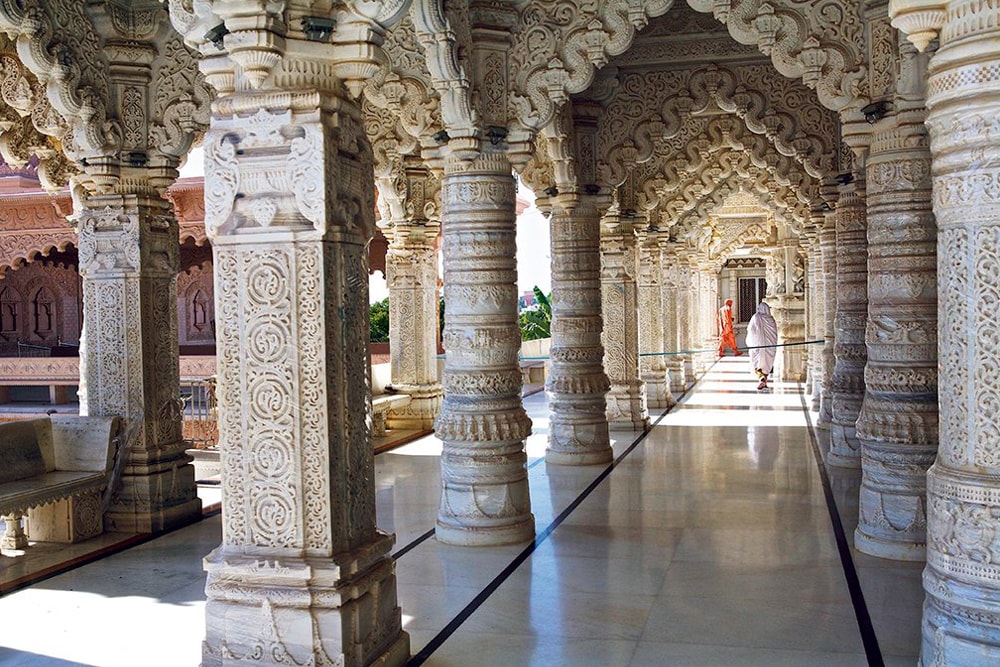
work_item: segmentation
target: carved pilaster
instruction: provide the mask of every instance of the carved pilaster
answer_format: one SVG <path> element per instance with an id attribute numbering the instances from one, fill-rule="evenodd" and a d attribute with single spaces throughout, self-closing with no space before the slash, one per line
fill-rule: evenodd
<path id="1" fill-rule="evenodd" d="M 390 241 L 386 257 L 386 266 L 390 313 L 389 324 L 391 383 L 394 390 L 412 396 L 407 407 L 393 409 L 388 416 L 388 425 L 393 428 L 430 429 L 440 409 L 443 392 L 438 380 L 437 339 L 439 325 L 437 239 L 440 228 L 440 222 L 424 218 L 425 187 L 428 175 L 425 169 L 411 169 L 407 171 L 408 191 L 411 200 L 406 208 L 414 213 L 412 218 L 392 221 L 383 232 Z"/>
<path id="2" fill-rule="evenodd" d="M 862 446 L 862 480 L 859 521 L 854 544 L 860 551 L 877 556 L 907 560 L 923 560 L 926 529 L 924 497 L 926 473 L 937 452 L 938 432 L 937 397 L 937 320 L 936 231 L 931 205 L 931 159 L 922 113 L 912 113 L 898 119 L 898 126 L 875 133 L 867 163 L 869 310 L 866 339 L 868 356 L 865 372 L 865 395 L 856 430 Z"/>
<path id="3" fill-rule="evenodd" d="M 703 262 L 698 265 L 694 272 L 696 284 L 697 305 L 698 337 L 695 344 L 700 351 L 694 355 L 695 361 L 695 372 L 699 375 L 703 374 L 718 358 L 718 328 L 716 322 L 717 313 L 720 307 L 718 293 L 718 275 L 714 266 Z"/>
<path id="4" fill-rule="evenodd" d="M 600 214 L 592 197 L 583 196 L 578 202 L 562 201 L 556 206 L 551 222 L 551 266 L 553 302 L 551 365 L 546 384 L 550 408 L 549 443 L 545 460 L 550 463 L 577 465 L 610 462 L 613 458 L 608 431 L 608 421 L 605 395 L 611 386 L 603 366 L 604 350 L 602 346 L 600 227 Z"/>
<path id="5" fill-rule="evenodd" d="M 833 420 L 833 379 L 835 364 L 835 317 L 837 309 L 837 234 L 836 223 L 837 215 L 835 209 L 824 213 L 824 224 L 820 234 L 820 243 L 822 255 L 822 270 L 824 281 L 824 302 L 822 321 L 822 327 L 824 343 L 822 350 L 823 393 L 821 397 L 820 412 L 818 423 L 822 426 L 828 426 Z"/>
<path id="6" fill-rule="evenodd" d="M 664 337 L 662 283 L 663 268 L 661 263 L 659 233 L 653 229 L 640 234 L 637 295 L 638 307 L 638 342 L 640 375 L 646 387 L 648 408 L 669 409 L 675 404 L 669 385 L 663 353 Z"/>
<path id="7" fill-rule="evenodd" d="M 644 430 L 649 424 L 645 386 L 639 376 L 637 302 L 637 239 L 632 218 L 625 219 L 617 212 L 606 214 L 601 224 L 602 282 L 602 310 L 604 317 L 603 343 L 605 352 L 604 365 L 612 387 L 607 397 L 608 422 L 611 429 Z"/>
<path id="8" fill-rule="evenodd" d="M 684 349 L 680 336 L 679 315 L 683 300 L 680 287 L 682 279 L 680 272 L 680 262 L 676 250 L 676 244 L 662 238 L 659 245 L 662 270 L 661 292 L 663 321 L 663 343 L 668 381 L 668 392 L 672 393 L 682 393 L 686 387 L 684 372 L 684 356 L 678 353 Z"/>
<path id="9" fill-rule="evenodd" d="M 370 370 L 367 245 L 375 225 L 372 159 L 356 102 L 330 93 L 245 93 L 218 102 L 206 140 L 206 228 L 213 242 L 216 289 L 219 436 L 224 504 L 222 544 L 206 558 L 207 634 L 203 650 L 203 665 L 281 664 L 400 665 L 408 658 L 408 637 L 401 629 L 393 560 L 388 558 L 394 539 L 376 528 Z"/>
<path id="10" fill-rule="evenodd" d="M 691 352 L 696 339 L 697 319 L 694 314 L 696 303 L 696 291 L 694 283 L 694 275 L 689 261 L 687 252 L 679 252 L 678 273 L 679 277 L 678 294 L 678 332 L 681 349 L 686 352 L 682 356 L 683 375 L 685 386 L 690 386 L 695 382 L 694 363 L 694 356 Z"/>
<path id="11" fill-rule="evenodd" d="M 925 592 L 921 665 L 990 664 L 1000 659 L 1000 516 L 1000 444 L 996 406 L 1000 400 L 1000 327 L 997 320 L 996 295 L 1000 290 L 998 247 L 1000 240 L 1000 8 L 995 2 L 959 0 L 949 3 L 939 47 L 930 64 L 927 103 L 933 165 L 933 201 L 938 233 L 938 384 L 940 443 L 937 458 L 927 475 L 927 565 L 923 577 Z"/>
<path id="12" fill-rule="evenodd" d="M 861 450 L 854 430 L 864 395 L 864 367 L 867 356 L 864 334 L 867 317 L 867 231 L 863 183 L 856 180 L 841 186 L 836 218 L 837 232 L 837 307 L 835 319 L 835 362 L 833 378 L 833 392 L 830 453 L 827 460 L 829 464 L 850 467 L 860 467 Z"/>
<path id="13" fill-rule="evenodd" d="M 201 504 L 196 495 L 194 474 L 181 433 L 182 405 L 179 396 L 178 334 L 176 308 L 176 278 L 179 267 L 178 225 L 169 203 L 161 198 L 132 195 L 89 196 L 75 212 L 79 239 L 80 272 L 83 282 L 84 327 L 80 353 L 80 414 L 124 417 L 144 421 L 140 439 L 130 452 L 120 489 L 106 515 L 107 528 L 124 532 L 158 532 L 193 521 L 200 515 Z"/>
<path id="14" fill-rule="evenodd" d="M 534 519 L 531 513 L 524 442 L 532 428 L 521 402 L 521 376 L 518 359 L 520 335 L 517 323 L 515 220 L 515 185 L 508 159 L 501 153 L 486 153 L 470 163 L 448 159 L 442 189 L 443 217 L 444 289 L 447 315 L 443 341 L 447 352 L 443 383 L 445 396 L 436 424 L 437 436 L 443 441 L 442 468 L 442 494 L 436 529 L 437 539 L 450 544 L 491 545 L 521 542 L 534 537 Z"/>
<path id="15" fill-rule="evenodd" d="M 778 330 L 779 343 L 783 345 L 778 351 L 783 380 L 797 382 L 805 380 L 805 351 L 803 345 L 795 345 L 805 340 L 805 304 L 803 290 L 801 257 L 797 239 L 784 238 L 774 253 L 776 268 L 781 277 L 782 291 L 774 296 L 773 308 Z"/>

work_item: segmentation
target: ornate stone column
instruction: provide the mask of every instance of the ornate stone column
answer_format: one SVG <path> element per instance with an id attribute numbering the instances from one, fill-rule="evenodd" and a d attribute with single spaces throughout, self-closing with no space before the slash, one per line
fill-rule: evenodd
<path id="1" fill-rule="evenodd" d="M 823 227 L 820 231 L 820 244 L 822 256 L 822 271 L 824 283 L 824 291 L 822 329 L 825 342 L 822 349 L 823 392 L 821 397 L 820 412 L 818 422 L 820 426 L 828 426 L 833 420 L 833 398 L 834 394 L 833 381 L 835 362 L 835 317 L 837 309 L 837 214 L 835 208 L 825 212 Z"/>
<path id="2" fill-rule="evenodd" d="M 931 204 L 931 160 L 923 109 L 897 99 L 898 112 L 892 126 L 875 131 L 867 164 L 869 314 L 866 337 L 868 357 L 865 373 L 865 394 L 856 432 L 862 447 L 862 480 L 858 526 L 855 535 L 855 548 L 872 555 L 903 560 L 923 560 L 925 554 L 926 522 L 925 509 L 926 473 L 937 453 L 938 435 L 937 396 L 937 321 L 936 230 Z M 920 58 L 911 44 L 903 45 L 904 69 L 924 70 L 913 62 Z"/>
<path id="3" fill-rule="evenodd" d="M 333 79 L 317 79 L 310 90 L 230 91 L 215 102 L 211 129 L 206 137 L 206 227 L 213 244 L 216 285 L 219 431 L 224 505 L 222 544 L 206 558 L 207 634 L 203 651 L 203 665 L 289 664 L 402 665 L 408 657 L 408 636 L 401 628 L 393 561 L 388 557 L 395 538 L 376 529 L 370 381 L 367 244 L 374 230 L 373 160 L 358 105 Z"/>
<path id="4" fill-rule="evenodd" d="M 519 365 L 520 333 L 517 325 L 515 185 L 510 162 L 504 153 L 484 153 L 471 162 L 452 157 L 446 161 L 442 192 L 443 217 L 444 289 L 447 316 L 443 340 L 447 353 L 443 382 L 445 396 L 435 428 L 445 447 L 442 456 L 442 493 L 436 528 L 436 537 L 444 543 L 464 545 L 494 545 L 522 542 L 534 537 L 534 520 L 530 507 L 524 443 L 532 427 L 521 403 L 521 375 Z"/>
<path id="5" fill-rule="evenodd" d="M 638 342 L 640 375 L 646 387 L 648 408 L 668 409 L 674 405 L 668 382 L 666 365 L 662 354 L 664 340 L 662 280 L 663 271 L 660 252 L 660 233 L 655 228 L 640 232 L 638 275 Z"/>
<path id="6" fill-rule="evenodd" d="M 609 427 L 614 430 L 645 430 L 649 424 L 645 385 L 639 376 L 637 302 L 637 239 L 633 218 L 625 218 L 615 209 L 604 216 L 601 227 L 602 275 L 602 310 L 604 318 L 602 341 L 605 350 L 604 365 L 611 384 L 607 404 Z"/>
<path id="7" fill-rule="evenodd" d="M 437 240 L 440 227 L 439 221 L 426 218 L 424 211 L 424 189 L 428 175 L 426 169 L 410 169 L 407 173 L 413 218 L 393 221 L 383 230 L 390 242 L 386 257 L 386 265 L 390 312 L 389 323 L 391 382 L 394 391 L 410 395 L 411 401 L 407 407 L 393 409 L 388 416 L 388 425 L 393 428 L 416 429 L 430 429 L 440 409 L 443 393 L 438 378 L 437 347 L 439 321 Z"/>
<path id="8" fill-rule="evenodd" d="M 142 194 L 92 195 L 79 202 L 75 213 L 79 243 L 79 270 L 83 284 L 84 327 L 80 342 L 80 413 L 86 415 L 116 415 L 143 421 L 140 438 L 130 451 L 121 486 L 105 516 L 105 529 L 126 532 L 160 532 L 198 519 L 202 502 L 197 498 L 192 467 L 181 432 L 183 405 L 179 397 L 178 337 L 176 283 L 179 266 L 179 228 L 170 203 L 151 192 Z"/>
<path id="9" fill-rule="evenodd" d="M 941 447 L 927 477 L 927 566 L 922 577 L 926 593 L 920 665 L 987 665 L 1000 660 L 1000 492 L 1000 432 L 997 428 L 997 405 L 1000 394 L 1000 326 L 997 321 L 996 295 L 1000 290 L 997 253 L 1000 246 L 1000 73 L 1000 5 L 970 0 L 957 0 L 935 6 L 920 5 L 913 24 L 904 12 L 912 2 L 895 2 L 894 21 L 922 49 L 941 25 L 940 45 L 930 61 L 927 104 L 933 166 L 933 200 L 938 232 L 938 373 Z"/>
<path id="10" fill-rule="evenodd" d="M 806 339 L 810 341 L 821 340 L 823 333 L 822 324 L 824 301 L 824 282 L 822 270 L 822 251 L 819 240 L 819 231 L 822 225 L 823 217 L 821 211 L 814 211 L 811 222 L 807 227 L 804 239 L 806 245 L 807 269 L 806 294 L 806 320 L 807 324 Z M 821 345 L 815 343 L 811 343 L 805 346 L 808 374 L 807 388 L 812 397 L 811 405 L 812 411 L 819 411 L 823 389 Z"/>
<path id="11" fill-rule="evenodd" d="M 863 180 L 852 180 L 841 185 L 836 219 L 837 231 L 837 305 L 835 320 L 835 365 L 834 370 L 831 433 L 831 446 L 827 462 L 833 466 L 859 467 L 861 454 L 855 427 L 864 395 L 864 367 L 867 356 L 864 340 L 865 325 L 867 318 L 867 230 Z"/>
<path id="12" fill-rule="evenodd" d="M 683 393 L 686 388 L 684 373 L 684 356 L 677 353 L 684 349 L 680 336 L 679 315 L 683 298 L 681 291 L 680 261 L 676 251 L 676 243 L 671 242 L 667 236 L 660 238 L 659 246 L 662 270 L 661 292 L 663 321 L 663 347 L 666 354 L 665 359 L 668 381 L 668 391 L 673 399 L 673 393 Z"/>
<path id="13" fill-rule="evenodd" d="M 571 465 L 607 463 L 614 459 L 609 436 L 606 394 L 611 387 L 603 365 L 601 298 L 600 214 L 594 196 L 561 195 L 556 198 L 551 223 L 551 267 L 553 302 L 552 338 L 550 356 L 551 364 L 546 383 L 550 409 L 549 441 L 545 459 L 549 463 Z"/>
<path id="14" fill-rule="evenodd" d="M 695 338 L 696 319 L 693 315 L 695 300 L 695 291 L 693 285 L 693 277 L 687 251 L 679 250 L 677 267 L 678 273 L 678 310 L 677 315 L 678 337 L 680 349 L 686 353 L 680 356 L 685 387 L 694 384 L 695 379 L 692 349 Z"/>
<path id="15" fill-rule="evenodd" d="M 701 376 L 718 358 L 718 345 L 717 314 L 720 307 L 718 295 L 718 274 L 714 266 L 710 262 L 703 261 L 698 263 L 696 277 L 697 281 L 698 311 L 696 315 L 699 324 L 697 344 L 701 352 L 694 355 L 697 361 L 696 373 Z"/>
<path id="16" fill-rule="evenodd" d="M 805 341 L 805 305 L 803 293 L 802 266 L 800 262 L 800 250 L 797 238 L 786 237 L 780 241 L 779 247 L 775 250 L 776 268 L 780 274 L 782 290 L 775 297 L 775 317 L 778 325 L 779 343 L 784 345 L 776 351 L 780 358 L 783 380 L 795 382 L 805 380 L 805 351 L 802 345 L 794 345 Z"/>

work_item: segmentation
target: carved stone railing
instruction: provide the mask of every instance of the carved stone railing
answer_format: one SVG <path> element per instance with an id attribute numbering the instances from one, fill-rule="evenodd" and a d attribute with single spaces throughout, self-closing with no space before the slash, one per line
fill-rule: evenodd
<path id="1" fill-rule="evenodd" d="M 79 357 L 22 357 L 20 358 L 0 358 L 0 386 L 29 386 L 74 385 L 79 384 Z M 216 356 L 180 356 L 180 378 L 208 378 L 216 373 Z"/>

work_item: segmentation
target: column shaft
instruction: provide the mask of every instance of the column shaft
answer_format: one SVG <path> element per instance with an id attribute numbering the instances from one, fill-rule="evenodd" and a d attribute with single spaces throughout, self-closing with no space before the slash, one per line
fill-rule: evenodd
<path id="1" fill-rule="evenodd" d="M 837 214 L 837 307 L 835 321 L 835 360 L 833 384 L 831 447 L 827 463 L 847 467 L 859 467 L 861 454 L 855 426 L 864 395 L 864 367 L 867 353 L 864 342 L 867 311 L 867 232 L 865 203 L 863 197 L 863 185 L 855 181 L 841 186 Z"/>
<path id="2" fill-rule="evenodd" d="M 661 286 L 663 271 L 660 256 L 660 246 L 656 231 L 643 233 L 639 247 L 638 299 L 638 343 L 640 370 L 640 375 L 646 387 L 648 408 L 668 409 L 675 404 L 669 388 L 666 368 L 663 355 L 663 318 Z"/>
<path id="3" fill-rule="evenodd" d="M 439 225 L 431 221 L 394 221 L 386 233 L 390 240 L 386 258 L 386 265 L 390 312 L 389 323 L 391 381 L 393 390 L 410 395 L 411 401 L 406 407 L 395 409 L 388 415 L 388 423 L 391 428 L 430 429 L 442 402 L 442 389 L 438 381 L 437 340 L 439 321 L 437 252 L 436 247 Z"/>
<path id="4" fill-rule="evenodd" d="M 445 396 L 435 428 L 444 445 L 442 456 L 442 493 L 436 528 L 437 539 L 447 544 L 492 545 L 521 542 L 534 537 L 534 519 L 531 513 L 524 442 L 532 426 L 521 404 L 520 335 L 517 323 L 515 185 L 507 156 L 488 152 L 471 163 L 448 159 L 442 188 L 443 212 L 442 216 L 446 321 L 443 340 L 447 355 L 443 381 Z"/>
<path id="5" fill-rule="evenodd" d="M 644 430 L 649 424 L 645 385 L 639 375 L 638 349 L 637 290 L 637 239 L 632 223 L 613 213 L 605 216 L 601 230 L 602 270 L 602 309 L 604 316 L 604 327 L 602 341 L 605 350 L 604 364 L 611 386 L 607 399 L 608 422 L 611 429 Z"/>
<path id="6" fill-rule="evenodd" d="M 927 667 L 934 665 L 988 665 L 1000 660 L 1000 463 L 1000 430 L 996 427 L 1000 408 L 1000 324 L 997 317 L 997 296 L 1000 292 L 998 251 L 1000 244 L 1000 53 L 1000 5 L 969 0 L 948 2 L 947 21 L 940 35 L 940 46 L 931 60 L 927 103 L 933 165 L 933 200 L 938 232 L 938 374 L 940 422 L 940 448 L 927 477 L 927 566 L 922 577 L 926 594 L 920 664 Z"/>
<path id="7" fill-rule="evenodd" d="M 277 94 L 243 92 L 217 101 L 206 142 L 206 228 L 213 242 L 216 283 L 219 430 L 223 503 L 223 543 L 206 558 L 207 630 L 202 663 L 208 667 L 257 664 L 400 665 L 408 658 L 408 636 L 402 632 L 393 561 L 388 557 L 394 538 L 376 529 L 370 369 L 367 245 L 375 225 L 372 160 L 358 106 L 348 98 L 313 92 Z"/>
<path id="8" fill-rule="evenodd" d="M 825 222 L 820 234 L 820 241 L 822 256 L 822 271 L 824 279 L 824 290 L 822 324 L 824 342 L 821 353 L 822 359 L 823 392 L 821 397 L 819 425 L 829 425 L 833 418 L 833 398 L 834 394 L 833 379 L 835 364 L 835 318 L 837 310 L 837 249 L 836 212 L 831 210 L 825 214 Z"/>
<path id="9" fill-rule="evenodd" d="M 146 195 L 107 195 L 87 197 L 78 213 L 80 272 L 83 282 L 84 330 L 81 339 L 80 414 L 124 416 L 126 420 L 141 419 L 143 423 L 139 440 L 131 449 L 119 490 L 105 516 L 105 529 L 126 532 L 159 532 L 197 520 L 202 510 L 194 482 L 194 470 L 182 439 L 183 406 L 179 394 L 178 330 L 176 308 L 176 280 L 179 267 L 178 225 L 169 203 L 159 197 Z"/>
<path id="10" fill-rule="evenodd" d="M 855 547 L 874 556 L 923 561 L 926 530 L 925 502 L 926 472 L 936 456 L 938 437 L 937 400 L 937 323 L 936 230 L 931 205 L 931 159 L 922 113 L 912 113 L 897 121 L 900 126 L 874 134 L 867 163 L 868 275 L 869 314 L 866 334 L 867 358 L 864 399 L 857 424 L 857 436 L 862 445 L 862 481 Z"/>
<path id="11" fill-rule="evenodd" d="M 682 299 L 680 287 L 679 262 L 674 244 L 665 240 L 660 243 L 662 274 L 661 292 L 663 320 L 663 346 L 666 353 L 665 360 L 669 385 L 668 390 L 671 394 L 684 392 L 686 388 L 684 374 L 684 356 L 677 353 L 684 349 L 680 338 L 679 315 Z"/>
<path id="12" fill-rule="evenodd" d="M 550 355 L 551 363 L 546 385 L 550 408 L 549 443 L 546 453 L 546 462 L 573 465 L 606 463 L 612 460 L 605 395 L 611 387 L 603 366 L 604 350 L 602 345 L 600 227 L 600 214 L 591 197 L 581 197 L 578 202 L 565 202 L 556 205 L 551 221 L 551 266 L 553 302 L 552 338 Z"/>

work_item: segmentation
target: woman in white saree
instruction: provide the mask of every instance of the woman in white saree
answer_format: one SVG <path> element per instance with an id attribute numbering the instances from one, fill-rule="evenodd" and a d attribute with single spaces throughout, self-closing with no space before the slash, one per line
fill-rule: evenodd
<path id="1" fill-rule="evenodd" d="M 746 343 L 749 348 L 751 365 L 752 369 L 760 379 L 758 390 L 767 389 L 767 380 L 773 369 L 778 338 L 776 321 L 771 314 L 769 306 L 763 301 L 757 305 L 756 314 L 751 317 L 747 330 Z"/>

